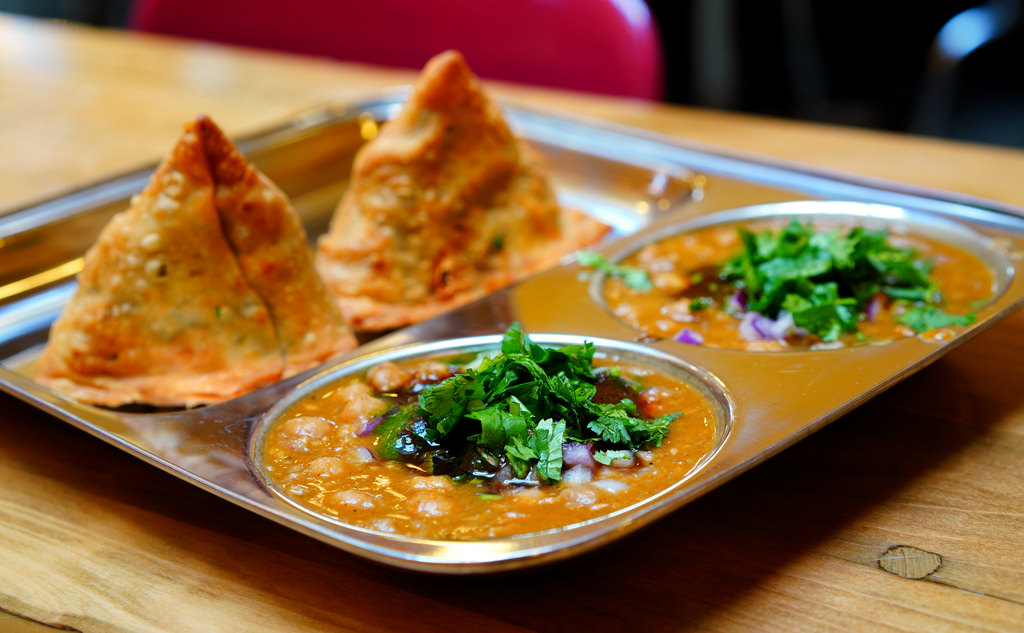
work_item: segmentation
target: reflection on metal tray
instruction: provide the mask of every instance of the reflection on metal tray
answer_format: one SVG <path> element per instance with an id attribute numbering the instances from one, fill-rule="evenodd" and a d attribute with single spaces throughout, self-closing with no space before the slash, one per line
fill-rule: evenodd
<path id="1" fill-rule="evenodd" d="M 837 214 L 854 222 L 904 226 L 964 245 L 991 266 L 999 293 L 955 339 L 937 342 L 916 338 L 840 350 L 759 355 L 669 342 L 636 343 L 636 333 L 605 311 L 598 288 L 600 277 L 569 262 L 441 317 L 386 335 L 323 367 L 224 404 L 187 411 L 163 412 L 110 411 L 76 402 L 31 381 L 31 368 L 49 326 L 70 294 L 81 257 L 110 217 L 144 186 L 152 170 L 130 173 L 0 217 L 0 388 L 199 487 L 306 534 L 368 558 L 404 568 L 455 574 L 520 568 L 577 554 L 619 537 L 675 509 L 799 440 L 953 348 L 1024 303 L 1024 281 L 1014 268 L 1024 252 L 1024 212 L 979 201 L 832 174 L 696 146 L 677 139 L 525 107 L 506 106 L 510 122 L 546 165 L 563 200 L 611 223 L 617 230 L 601 249 L 612 259 L 664 234 L 715 220 L 778 215 Z M 497 335 L 513 321 L 538 338 L 600 338 L 635 355 L 668 359 L 693 370 L 723 403 L 725 433 L 713 459 L 653 503 L 641 503 L 611 518 L 552 532 L 492 540 L 482 544 L 403 538 L 340 525 L 299 509 L 267 490 L 252 463 L 248 449 L 257 420 L 299 383 L 331 368 L 364 362 L 368 354 L 400 354 L 418 345 L 441 345 L 449 339 Z M 402 93 L 360 103 L 316 109 L 273 130 L 239 141 L 239 147 L 293 199 L 312 237 L 322 234 L 343 190 L 356 149 L 401 106 Z"/>

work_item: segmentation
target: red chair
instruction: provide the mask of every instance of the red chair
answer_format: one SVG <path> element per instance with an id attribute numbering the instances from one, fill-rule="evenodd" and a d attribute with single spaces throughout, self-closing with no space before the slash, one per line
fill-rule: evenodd
<path id="1" fill-rule="evenodd" d="M 389 66 L 419 69 L 432 55 L 450 48 L 462 51 L 475 73 L 484 78 L 653 100 L 664 96 L 663 55 L 658 29 L 644 0 L 295 0 L 288 2 L 265 0 L 135 0 L 129 25 L 143 31 Z"/>

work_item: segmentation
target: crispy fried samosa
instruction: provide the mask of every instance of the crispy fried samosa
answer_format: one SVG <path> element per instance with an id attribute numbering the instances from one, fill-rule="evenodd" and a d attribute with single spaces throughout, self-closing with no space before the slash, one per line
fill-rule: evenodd
<path id="1" fill-rule="evenodd" d="M 225 400 L 258 388 L 355 346 L 354 338 L 318 284 L 305 237 L 294 211 L 281 193 L 243 159 L 207 117 L 189 123 L 142 193 L 134 197 L 128 209 L 112 218 L 85 257 L 76 292 L 54 324 L 37 368 L 36 380 L 84 402 L 109 406 L 140 403 L 163 407 L 192 406 Z"/>
<path id="2" fill-rule="evenodd" d="M 350 185 L 333 216 L 328 233 L 320 238 L 316 255 L 317 268 L 350 324 L 357 329 L 375 331 L 398 327 L 431 317 L 557 263 L 564 255 L 600 240 L 610 228 L 577 210 L 561 207 L 547 178 L 511 132 L 499 107 L 487 97 L 460 53 L 448 50 L 432 59 L 423 69 L 410 97 L 396 118 L 383 124 L 378 135 L 361 149 L 355 159 Z"/>

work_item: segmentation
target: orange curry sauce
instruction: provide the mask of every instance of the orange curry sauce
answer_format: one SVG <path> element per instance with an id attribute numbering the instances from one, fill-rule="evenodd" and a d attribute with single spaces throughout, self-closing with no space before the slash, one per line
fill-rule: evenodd
<path id="1" fill-rule="evenodd" d="M 434 361 L 383 363 L 360 375 L 351 376 L 325 390 L 300 400 L 267 432 L 262 453 L 265 473 L 280 491 L 303 506 L 348 524 L 381 532 L 448 540 L 472 540 L 540 532 L 583 522 L 631 506 L 674 485 L 712 451 L 719 423 L 718 409 L 689 383 L 645 368 L 595 358 L 595 365 L 613 365 L 642 385 L 637 408 L 650 418 L 679 412 L 661 446 L 638 452 L 632 464 L 595 465 L 591 481 L 574 482 L 564 479 L 554 484 L 512 485 L 497 491 L 486 481 L 457 482 L 445 475 L 427 475 L 401 462 L 378 458 L 378 435 L 367 431 L 367 424 L 393 406 L 382 396 L 413 380 L 427 384 L 439 382 L 455 369 Z"/>

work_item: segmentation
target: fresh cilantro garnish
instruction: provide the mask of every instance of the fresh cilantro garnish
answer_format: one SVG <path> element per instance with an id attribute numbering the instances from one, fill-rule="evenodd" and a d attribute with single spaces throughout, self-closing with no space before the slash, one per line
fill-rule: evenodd
<path id="1" fill-rule="evenodd" d="M 634 455 L 633 452 L 624 450 L 607 450 L 603 451 L 596 451 L 594 454 L 594 458 L 596 462 L 606 465 L 610 465 L 615 459 L 633 459 Z"/>
<path id="2" fill-rule="evenodd" d="M 796 326 L 805 329 L 826 341 L 835 341 L 843 333 L 857 332 L 857 322 L 864 318 L 865 306 L 879 293 L 895 300 L 910 302 L 919 307 L 910 311 L 904 323 L 916 330 L 930 329 L 940 322 L 938 305 L 941 300 L 937 287 L 929 277 L 931 262 L 920 257 L 915 250 L 890 245 L 887 231 L 857 227 L 845 232 L 839 230 L 816 232 L 812 226 L 794 220 L 780 231 L 767 230 L 757 233 L 741 227 L 738 234 L 745 250 L 722 266 L 721 273 L 746 294 L 747 309 L 775 319 L 783 309 L 792 314 Z M 924 319 L 921 310 L 932 316 Z"/>
<path id="3" fill-rule="evenodd" d="M 579 251 L 576 256 L 577 262 L 582 266 L 592 268 L 614 277 L 619 277 L 630 288 L 640 291 L 648 291 L 652 289 L 653 285 L 648 276 L 646 271 L 640 268 L 621 265 L 612 264 L 601 254 L 585 251 Z"/>
<path id="4" fill-rule="evenodd" d="M 934 306 L 913 306 L 902 315 L 895 317 L 897 321 L 918 332 L 928 331 L 933 329 L 954 326 L 967 326 L 974 322 L 975 317 L 974 313 L 959 315 L 955 315 L 947 313 Z"/>
<path id="5" fill-rule="evenodd" d="M 537 466 L 538 475 L 545 481 L 557 481 L 561 479 L 562 461 L 562 447 L 566 426 L 564 421 L 555 421 L 547 418 L 537 425 L 533 436 L 541 446 Z"/>
<path id="6" fill-rule="evenodd" d="M 639 393 L 634 382 L 617 377 L 617 370 L 593 368 L 594 347 L 590 342 L 555 349 L 533 343 L 516 323 L 507 330 L 501 342 L 501 353 L 420 392 L 416 401 L 391 410 L 375 427 L 380 457 L 407 461 L 429 473 L 448 474 L 458 479 L 495 477 L 504 468 L 509 468 L 519 480 L 556 482 L 561 479 L 563 444 L 584 444 L 597 447 L 602 451 L 632 451 L 660 445 L 678 413 L 649 420 L 638 414 L 633 398 Z M 594 402 L 600 382 L 613 381 L 618 393 L 628 394 L 614 402 Z"/>

